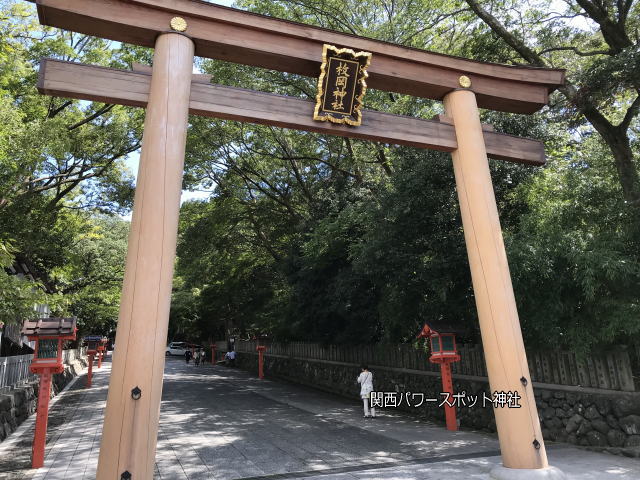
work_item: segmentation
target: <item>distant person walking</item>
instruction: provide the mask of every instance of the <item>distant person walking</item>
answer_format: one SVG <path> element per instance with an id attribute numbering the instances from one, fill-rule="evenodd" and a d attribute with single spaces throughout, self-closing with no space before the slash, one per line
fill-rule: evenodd
<path id="1" fill-rule="evenodd" d="M 186 364 L 188 365 L 192 357 L 192 352 L 190 350 L 186 350 L 185 352 L 185 356 Z"/>
<path id="2" fill-rule="evenodd" d="M 198 351 L 195 351 L 194 362 L 195 366 L 199 366 L 200 364 L 201 359 L 200 350 L 196 350 Z"/>
<path id="3" fill-rule="evenodd" d="M 367 365 L 361 365 L 361 372 L 357 379 L 357 383 L 361 385 L 360 395 L 363 400 L 364 410 L 364 418 L 375 418 L 376 414 L 375 407 L 369 408 L 371 393 L 374 389 L 373 384 L 373 374 L 368 369 Z"/>

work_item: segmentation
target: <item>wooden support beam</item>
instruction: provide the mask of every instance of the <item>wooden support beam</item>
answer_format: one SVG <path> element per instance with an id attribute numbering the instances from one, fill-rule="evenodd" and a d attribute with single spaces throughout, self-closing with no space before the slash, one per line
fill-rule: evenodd
<path id="1" fill-rule="evenodd" d="M 134 62 L 132 65 L 132 71 L 151 75 L 153 70 L 152 66 Z M 194 73 L 192 76 L 192 82 L 210 84 L 212 79 L 212 75 L 208 74 Z"/>
<path id="2" fill-rule="evenodd" d="M 363 124 L 357 128 L 314 121 L 312 115 L 314 105 L 312 101 L 248 90 L 203 83 L 198 76 L 192 83 L 189 110 L 191 114 L 295 129 L 368 140 L 451 152 L 457 148 L 455 129 L 449 122 L 433 121 L 367 110 L 363 111 Z M 38 90 L 43 94 L 143 107 L 147 104 L 151 78 L 148 73 L 127 71 L 54 60 L 46 59 L 41 62 Z M 497 159 L 540 166 L 544 164 L 544 146 L 540 141 L 498 133 L 485 129 L 484 134 L 488 156 Z"/>
<path id="3" fill-rule="evenodd" d="M 459 76 L 469 76 L 480 107 L 518 113 L 533 113 L 547 104 L 549 92 L 554 90 L 564 82 L 564 70 L 492 64 L 439 54 L 392 44 L 194 0 L 46 0 L 36 0 L 40 20 L 42 24 L 123 42 L 152 47 L 158 34 L 168 31 L 171 18 L 175 16 L 184 17 L 188 26 L 185 33 L 195 42 L 196 55 L 211 58 L 314 77 L 319 75 L 323 43 L 371 52 L 374 57 L 368 71 L 370 76 L 367 82 L 371 88 L 428 98 L 439 99 L 459 87 Z"/>
<path id="4" fill-rule="evenodd" d="M 443 114 L 437 114 L 431 118 L 431 120 L 438 121 L 442 123 L 445 123 L 453 125 L 454 123 L 452 118 L 447 116 Z M 495 131 L 493 125 L 487 124 L 481 124 L 483 131 Z"/>

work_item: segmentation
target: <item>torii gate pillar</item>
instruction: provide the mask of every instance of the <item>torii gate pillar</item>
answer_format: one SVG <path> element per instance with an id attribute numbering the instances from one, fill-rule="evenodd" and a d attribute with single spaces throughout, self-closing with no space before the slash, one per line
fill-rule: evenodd
<path id="1" fill-rule="evenodd" d="M 503 464 L 492 471 L 491 476 L 496 479 L 531 478 L 565 479 L 564 473 L 553 467 L 549 467 L 539 421 L 516 305 L 489 168 L 475 94 L 469 90 L 456 90 L 444 96 L 445 113 L 452 119 L 455 127 L 458 147 L 452 154 L 454 170 L 463 225 L 491 392 L 519 392 L 521 408 L 494 408 Z"/>
<path id="2" fill-rule="evenodd" d="M 177 234 L 194 51 L 194 43 L 187 37 L 178 33 L 163 33 L 156 39 L 151 85 L 144 127 L 143 142 L 130 232 L 122 297 L 116 339 L 117 349 L 114 353 L 98 466 L 97 480 L 109 480 L 124 478 L 149 479 L 153 477 L 162 386 L 167 332 Z"/>

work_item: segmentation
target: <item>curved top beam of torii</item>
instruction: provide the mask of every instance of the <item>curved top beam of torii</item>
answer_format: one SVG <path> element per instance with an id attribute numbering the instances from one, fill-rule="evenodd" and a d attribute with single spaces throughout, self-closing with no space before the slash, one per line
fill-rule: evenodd
<path id="1" fill-rule="evenodd" d="M 434 99 L 441 99 L 449 92 L 459 87 L 459 76 L 469 76 L 479 106 L 488 109 L 519 113 L 533 113 L 548 103 L 548 94 L 564 83 L 564 70 L 502 65 L 475 61 L 406 47 L 216 5 L 197 0 L 36 0 L 40 23 L 47 25 L 128 43 L 152 47 L 158 34 L 167 31 L 170 19 L 175 16 L 183 17 L 189 26 L 186 34 L 195 42 L 195 55 L 315 77 L 319 74 L 323 43 L 371 52 L 373 60 L 368 70 L 370 76 L 367 82 L 371 88 Z"/>

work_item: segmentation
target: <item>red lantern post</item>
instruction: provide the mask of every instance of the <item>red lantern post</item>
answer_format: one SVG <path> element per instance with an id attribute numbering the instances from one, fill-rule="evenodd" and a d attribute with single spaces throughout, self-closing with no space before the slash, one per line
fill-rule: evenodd
<path id="1" fill-rule="evenodd" d="M 40 375 L 40 380 L 34 438 L 32 450 L 32 468 L 39 468 L 43 466 L 47 427 L 52 374 L 61 373 L 64 369 L 62 358 L 62 345 L 65 340 L 76 340 L 76 318 L 47 318 L 32 321 L 28 320 L 24 322 L 22 334 L 27 336 L 29 340 L 36 342 L 34 356 L 30 368 L 33 373 Z"/>
<path id="2" fill-rule="evenodd" d="M 103 336 L 88 336 L 84 338 L 84 342 L 87 346 L 88 364 L 88 369 L 87 380 L 85 388 L 90 388 L 92 384 L 92 371 L 93 367 L 94 359 L 98 353 L 99 345 L 101 344 Z"/>
<path id="3" fill-rule="evenodd" d="M 451 363 L 459 361 L 461 358 L 457 351 L 454 333 L 446 333 L 440 334 L 426 324 L 417 338 L 430 338 L 431 348 L 430 362 L 440 364 L 443 392 L 449 394 L 450 399 L 453 395 L 453 386 L 451 368 Z M 446 426 L 447 430 L 453 431 L 457 431 L 457 424 L 455 406 L 451 404 L 444 403 Z"/>
<path id="4" fill-rule="evenodd" d="M 98 368 L 101 368 L 102 363 L 104 354 L 105 354 L 106 348 L 106 343 L 108 342 L 108 338 L 104 337 L 102 337 L 97 347 Z"/>
<path id="5" fill-rule="evenodd" d="M 212 362 L 211 360 L 212 365 L 216 365 L 216 344 L 212 342 L 211 346 Z"/>
<path id="6" fill-rule="evenodd" d="M 257 352 L 258 350 L 259 360 L 259 378 L 262 379 L 264 378 L 264 353 L 266 350 L 266 346 L 260 345 L 259 344 L 256 348 Z"/>

